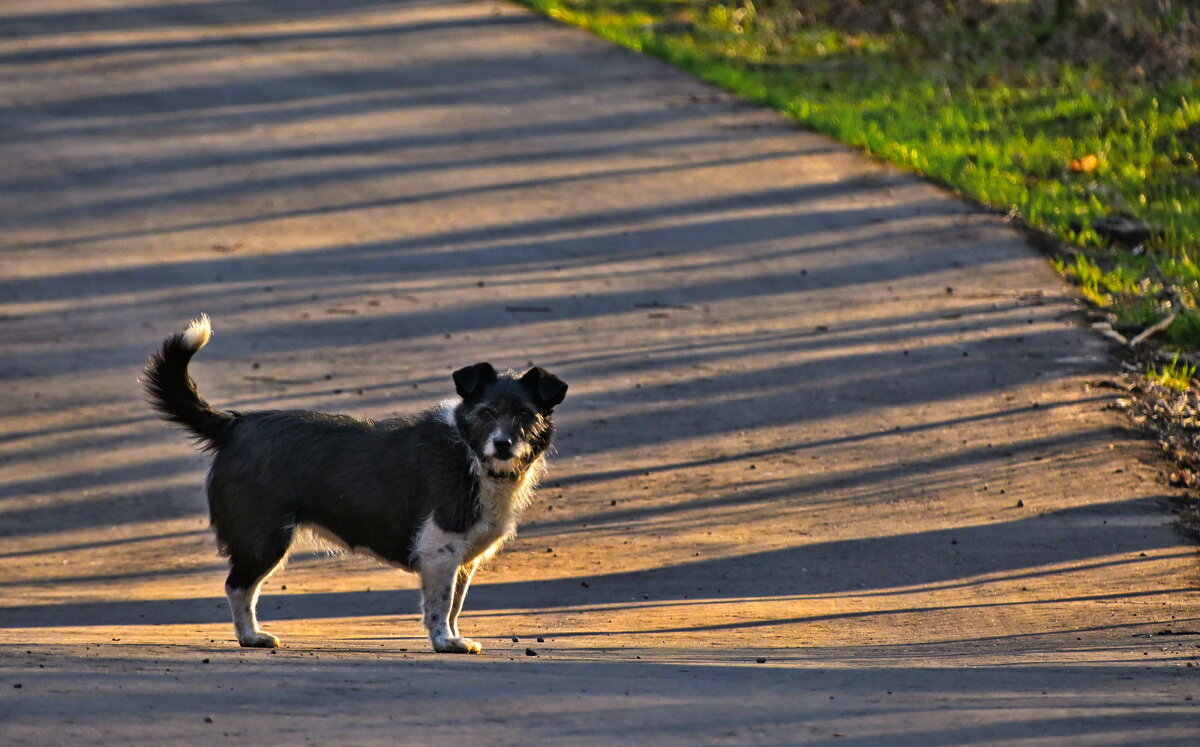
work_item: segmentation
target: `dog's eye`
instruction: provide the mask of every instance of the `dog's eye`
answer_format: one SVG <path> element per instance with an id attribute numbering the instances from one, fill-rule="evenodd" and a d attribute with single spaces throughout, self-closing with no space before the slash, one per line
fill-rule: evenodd
<path id="1" fill-rule="evenodd" d="M 536 417 L 533 411 L 527 408 L 521 408 L 518 412 L 519 418 L 524 421 L 531 421 Z"/>
<path id="2" fill-rule="evenodd" d="M 495 417 L 495 412 L 493 409 L 485 407 L 477 411 L 477 414 L 480 418 L 489 420 Z"/>

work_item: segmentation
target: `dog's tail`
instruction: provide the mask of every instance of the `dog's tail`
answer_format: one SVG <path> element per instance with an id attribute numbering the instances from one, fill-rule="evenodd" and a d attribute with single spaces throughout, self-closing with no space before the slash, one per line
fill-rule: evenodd
<path id="1" fill-rule="evenodd" d="M 188 364 L 192 358 L 210 339 L 212 332 L 209 317 L 203 314 L 183 331 L 167 338 L 146 365 L 142 382 L 152 405 L 164 419 L 181 424 L 193 433 L 206 450 L 215 450 L 222 445 L 235 416 L 212 408 L 200 395 L 194 381 L 188 372 Z"/>

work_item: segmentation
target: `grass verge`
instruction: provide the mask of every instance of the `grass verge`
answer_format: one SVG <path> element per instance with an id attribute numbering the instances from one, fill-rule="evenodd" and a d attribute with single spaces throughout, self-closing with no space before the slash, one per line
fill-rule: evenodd
<path id="1" fill-rule="evenodd" d="M 711 83 L 784 112 L 799 123 L 938 181 L 970 199 L 1008 212 L 1072 248 L 1056 265 L 1097 306 L 1109 312 L 1115 329 L 1132 334 L 1176 314 L 1158 338 L 1175 348 L 1200 349 L 1200 13 L 1191 2 L 1118 0 L 899 0 L 883 3 L 855 0 L 735 0 L 519 0 L 538 11 L 633 49 L 661 57 Z"/>

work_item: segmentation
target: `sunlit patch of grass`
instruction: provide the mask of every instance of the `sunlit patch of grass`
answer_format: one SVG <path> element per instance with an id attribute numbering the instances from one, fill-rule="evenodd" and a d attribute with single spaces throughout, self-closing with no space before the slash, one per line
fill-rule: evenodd
<path id="1" fill-rule="evenodd" d="M 1158 368 L 1151 365 L 1147 367 L 1146 374 L 1148 379 L 1179 392 L 1187 391 L 1195 377 L 1197 366 L 1180 360 L 1180 354 L 1176 353 L 1170 362 L 1165 364 Z"/>
<path id="2" fill-rule="evenodd" d="M 1061 39 L 1039 45 L 1036 34 L 1053 34 L 1055 30 L 1023 27 L 1002 17 L 986 26 L 937 26 L 917 39 L 896 28 L 888 31 L 836 28 L 802 20 L 791 3 L 707 2 L 680 0 L 525 0 L 531 7 L 632 48 L 662 57 L 710 82 L 780 110 L 805 125 L 943 183 L 971 199 L 1015 214 L 1031 226 L 1073 245 L 1083 256 L 1067 269 L 1091 301 L 1115 314 L 1120 325 L 1151 324 L 1163 315 L 1162 280 L 1176 287 L 1189 309 L 1168 331 L 1169 340 L 1186 347 L 1200 347 L 1200 330 L 1194 321 L 1200 289 L 1197 249 L 1200 244 L 1200 79 L 1194 69 L 1131 78 L 1118 62 L 1063 56 Z M 1113 247 L 1092 228 L 1095 221 L 1118 214 L 1156 227 L 1141 254 Z M 1152 256 L 1162 276 L 1148 273 Z"/>

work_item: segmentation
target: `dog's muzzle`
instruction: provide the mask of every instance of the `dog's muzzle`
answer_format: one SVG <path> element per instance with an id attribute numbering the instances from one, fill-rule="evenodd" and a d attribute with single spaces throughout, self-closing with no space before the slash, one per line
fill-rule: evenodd
<path id="1" fill-rule="evenodd" d="M 510 480 L 515 479 L 520 475 L 521 467 L 516 461 L 511 459 L 503 460 L 495 458 L 487 459 L 486 465 L 486 469 L 489 476 L 494 479 L 501 480 Z"/>
<path id="2" fill-rule="evenodd" d="M 506 438 L 496 438 L 491 441 L 494 460 L 507 461 L 513 459 L 513 445 L 511 440 Z"/>

